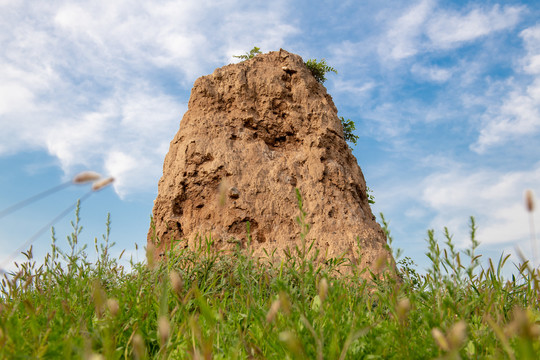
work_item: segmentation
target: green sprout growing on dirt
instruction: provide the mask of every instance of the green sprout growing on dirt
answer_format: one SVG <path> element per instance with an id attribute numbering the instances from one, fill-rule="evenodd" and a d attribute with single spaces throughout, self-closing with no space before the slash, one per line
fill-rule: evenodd
<path id="1" fill-rule="evenodd" d="M 247 52 L 243 55 L 233 55 L 234 58 L 238 58 L 244 60 L 252 59 L 253 58 L 259 54 L 261 54 L 260 48 L 255 46 L 255 47 L 248 52 Z"/>
<path id="2" fill-rule="evenodd" d="M 359 137 L 352 132 L 356 129 L 353 121 L 349 119 L 345 119 L 344 117 L 340 117 L 341 122 L 343 126 L 344 135 L 346 141 L 351 142 L 355 145 L 357 145 L 357 141 Z"/>
<path id="3" fill-rule="evenodd" d="M 332 72 L 337 74 L 337 70 L 327 64 L 325 59 L 318 61 L 315 59 L 309 59 L 305 64 L 306 66 L 311 72 L 317 81 L 322 84 L 327 80 L 325 76 L 327 72 Z"/>
<path id="4" fill-rule="evenodd" d="M 366 191 L 368 202 L 370 204 L 375 204 L 375 198 L 373 194 L 373 190 L 367 186 Z"/>

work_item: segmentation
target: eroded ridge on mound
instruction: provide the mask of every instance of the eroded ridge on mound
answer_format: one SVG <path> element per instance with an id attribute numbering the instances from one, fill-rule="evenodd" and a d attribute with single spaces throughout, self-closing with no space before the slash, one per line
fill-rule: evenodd
<path id="1" fill-rule="evenodd" d="M 264 255 L 263 249 L 280 257 L 287 247 L 292 248 L 301 241 L 300 228 L 294 219 L 299 215 L 295 187 L 301 191 L 308 222 L 312 225 L 306 239 L 314 241 L 322 256 L 338 257 L 344 254 L 362 267 L 370 266 L 381 256 L 391 257 L 386 248 L 386 239 L 369 206 L 363 174 L 344 139 L 343 129 L 331 97 L 305 66 L 300 56 L 282 50 L 257 56 L 250 60 L 216 69 L 212 74 L 197 79 L 192 90 L 188 108 L 166 156 L 153 211 L 154 226 L 149 229 L 148 241 L 157 243 L 158 253 L 168 248 L 172 240 L 180 246 L 193 246 L 198 236 L 211 236 L 218 247 L 231 248 L 247 242 L 246 221 L 250 222 L 252 245 L 255 255 Z"/>

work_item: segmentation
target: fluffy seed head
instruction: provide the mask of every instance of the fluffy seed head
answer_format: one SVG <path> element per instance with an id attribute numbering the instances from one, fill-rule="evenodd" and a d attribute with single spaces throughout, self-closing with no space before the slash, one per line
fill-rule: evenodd
<path id="1" fill-rule="evenodd" d="M 467 325 L 465 321 L 462 320 L 453 325 L 449 332 L 448 337 L 448 338 L 451 348 L 455 349 L 461 347 L 466 338 L 466 335 Z"/>
<path id="2" fill-rule="evenodd" d="M 387 256 L 385 254 L 381 254 L 375 261 L 374 267 L 375 272 L 379 272 L 385 268 L 387 266 L 388 260 Z"/>
<path id="3" fill-rule="evenodd" d="M 535 207 L 534 195 L 532 191 L 533 190 L 526 190 L 525 195 L 525 200 L 526 208 L 528 212 L 533 212 Z"/>
<path id="4" fill-rule="evenodd" d="M 411 306 L 410 300 L 407 298 L 402 298 L 397 304 L 396 309 L 397 315 L 400 321 L 404 322 L 407 318 L 408 314 L 410 310 Z"/>
<path id="5" fill-rule="evenodd" d="M 289 349 L 291 351 L 297 355 L 302 355 L 303 349 L 302 350 L 302 345 L 296 335 L 291 331 L 284 331 L 279 334 L 279 340 L 285 343 L 285 344 Z"/>
<path id="6" fill-rule="evenodd" d="M 118 300 L 112 298 L 107 300 L 107 306 L 109 310 L 109 311 L 113 317 L 117 317 L 116 316 L 118 313 L 119 309 L 119 305 Z"/>
<path id="7" fill-rule="evenodd" d="M 145 345 L 143 337 L 138 333 L 134 335 L 133 340 L 133 352 L 135 359 L 141 359 L 145 358 Z"/>
<path id="8" fill-rule="evenodd" d="M 433 328 L 431 332 L 433 337 L 440 349 L 444 351 L 448 351 L 450 347 L 448 342 L 445 336 L 441 330 L 437 328 Z"/>
<path id="9" fill-rule="evenodd" d="M 161 344 L 162 347 L 167 341 L 169 337 L 170 333 L 170 323 L 168 317 L 164 315 L 162 315 L 158 320 L 158 334 L 160 338 Z"/>
<path id="10" fill-rule="evenodd" d="M 328 282 L 326 278 L 322 278 L 319 283 L 319 297 L 322 302 L 326 299 L 328 292 Z"/>
<path id="11" fill-rule="evenodd" d="M 285 314 L 289 315 L 291 311 L 291 304 L 288 295 L 283 291 L 282 290 L 279 294 L 280 307 Z"/>
<path id="12" fill-rule="evenodd" d="M 96 313 L 98 317 L 98 318 L 102 318 L 105 308 L 106 299 L 106 295 L 99 282 L 97 279 L 93 281 L 92 286 L 92 297 L 94 302 Z"/>
<path id="13" fill-rule="evenodd" d="M 115 179 L 112 177 L 108 177 L 94 182 L 92 185 L 92 190 L 95 191 L 101 190 L 103 188 L 112 183 Z"/>
<path id="14" fill-rule="evenodd" d="M 154 245 L 153 243 L 149 243 L 147 246 L 146 250 L 147 264 L 150 269 L 153 269 L 155 265 L 154 255 L 156 250 Z"/>
<path id="15" fill-rule="evenodd" d="M 97 181 L 102 177 L 99 173 L 91 171 L 84 171 L 74 176 L 72 180 L 73 183 L 77 184 L 81 184 L 89 182 Z"/>
<path id="16" fill-rule="evenodd" d="M 506 326 L 505 332 L 510 336 L 514 336 L 518 334 L 527 338 L 536 340 L 540 335 L 540 326 L 536 322 L 536 318 L 530 309 L 526 309 L 517 307 L 513 311 L 513 319 L 511 323 Z"/>
<path id="17" fill-rule="evenodd" d="M 273 322 L 274 319 L 278 312 L 281 305 L 279 298 L 272 303 L 272 304 L 269 311 L 268 312 L 266 318 L 267 322 L 269 323 Z"/>
<path id="18" fill-rule="evenodd" d="M 180 275 L 176 271 L 172 270 L 169 275 L 170 279 L 171 285 L 174 291 L 179 295 L 181 294 L 183 286 L 183 281 Z"/>

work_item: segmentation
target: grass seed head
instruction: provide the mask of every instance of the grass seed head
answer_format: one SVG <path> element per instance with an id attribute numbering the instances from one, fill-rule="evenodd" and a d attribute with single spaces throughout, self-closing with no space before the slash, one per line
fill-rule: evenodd
<path id="1" fill-rule="evenodd" d="M 169 337 L 171 328 L 170 327 L 170 323 L 168 317 L 165 315 L 163 315 L 159 317 L 158 322 L 158 334 L 161 342 L 161 346 L 165 345 Z"/>
<path id="2" fill-rule="evenodd" d="M 467 335 L 466 333 L 467 329 L 467 323 L 462 320 L 452 326 L 449 332 L 448 336 L 448 340 L 452 349 L 456 349 L 460 348 L 466 339 Z"/>
<path id="3" fill-rule="evenodd" d="M 283 342 L 291 352 L 292 352 L 299 358 L 305 358 L 305 355 L 303 351 L 302 345 L 296 334 L 291 331 L 284 331 L 279 334 L 279 340 Z"/>
<path id="4" fill-rule="evenodd" d="M 431 332 L 434 339 L 437 344 L 441 350 L 445 351 L 449 351 L 450 347 L 448 342 L 445 336 L 441 330 L 437 328 L 433 328 Z"/>
<path id="5" fill-rule="evenodd" d="M 402 298 L 404 299 L 400 299 L 398 303 L 397 302 L 396 310 L 398 318 L 401 322 L 404 322 L 407 318 L 408 314 L 410 310 L 411 306 L 410 300 L 407 298 Z"/>
<path id="6" fill-rule="evenodd" d="M 147 246 L 146 251 L 147 264 L 148 268 L 153 269 L 155 265 L 155 261 L 154 258 L 156 249 L 153 243 L 149 243 Z"/>
<path id="7" fill-rule="evenodd" d="M 94 182 L 92 185 L 92 190 L 94 191 L 98 191 L 112 183 L 115 179 L 112 177 L 108 177 Z"/>
<path id="8" fill-rule="evenodd" d="M 133 343 L 133 352 L 135 359 L 143 359 L 146 357 L 145 344 L 143 337 L 138 333 L 134 335 L 132 345 Z"/>
<path id="9" fill-rule="evenodd" d="M 98 318 L 101 318 L 105 309 L 106 297 L 106 295 L 101 286 L 98 279 L 97 281 L 97 279 L 93 281 L 92 286 L 92 297 L 94 302 L 96 314 L 97 314 Z"/>
<path id="10" fill-rule="evenodd" d="M 328 292 L 328 282 L 326 278 L 322 278 L 319 283 L 319 297 L 322 303 L 326 299 Z"/>
<path id="11" fill-rule="evenodd" d="M 285 314 L 289 315 L 291 311 L 291 304 L 288 296 L 286 292 L 282 291 L 280 291 L 279 295 L 280 307 Z"/>
<path id="12" fill-rule="evenodd" d="M 387 256 L 385 254 L 381 254 L 375 261 L 374 268 L 375 273 L 377 273 L 384 269 L 387 266 L 388 260 Z"/>
<path id="13" fill-rule="evenodd" d="M 533 212 L 535 208 L 534 194 L 532 190 L 528 189 L 530 190 L 526 190 L 525 195 L 525 200 L 526 208 L 528 212 Z"/>
<path id="14" fill-rule="evenodd" d="M 81 184 L 89 182 L 93 182 L 98 180 L 102 177 L 99 173 L 91 171 L 85 171 L 78 174 L 73 177 L 72 182 L 76 184 Z"/>
<path id="15" fill-rule="evenodd" d="M 540 326 L 536 324 L 535 316 L 529 309 L 525 309 L 517 307 L 513 309 L 513 320 L 509 323 L 505 329 L 505 333 L 509 336 L 512 337 L 516 335 L 520 335 L 532 340 L 537 340 L 540 336 Z"/>
<path id="16" fill-rule="evenodd" d="M 183 281 L 180 275 L 174 270 L 172 270 L 169 274 L 171 285 L 174 291 L 179 295 L 181 294 L 183 287 Z"/>
<path id="17" fill-rule="evenodd" d="M 266 319 L 268 323 L 272 323 L 279 310 L 280 306 L 281 306 L 280 301 L 281 300 L 277 299 L 271 305 L 270 309 L 267 314 Z"/>
<path id="18" fill-rule="evenodd" d="M 119 311 L 119 304 L 117 299 L 112 299 L 112 298 L 107 300 L 107 306 L 111 315 L 115 318 Z"/>

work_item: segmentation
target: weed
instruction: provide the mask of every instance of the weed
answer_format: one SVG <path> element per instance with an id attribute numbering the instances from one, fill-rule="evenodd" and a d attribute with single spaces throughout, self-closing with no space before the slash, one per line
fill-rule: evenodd
<path id="1" fill-rule="evenodd" d="M 359 137 L 360 136 L 354 135 L 353 131 L 356 129 L 353 121 L 349 119 L 345 119 L 344 117 L 340 117 L 341 122 L 343 127 L 345 138 L 346 141 L 351 142 L 355 145 L 357 145 L 357 141 Z"/>
<path id="2" fill-rule="evenodd" d="M 244 60 L 252 59 L 253 58 L 259 54 L 261 54 L 260 48 L 255 46 L 255 47 L 248 52 L 247 52 L 243 55 L 233 55 L 234 58 L 238 58 Z"/>
<path id="3" fill-rule="evenodd" d="M 337 74 L 337 70 L 327 64 L 325 59 L 318 61 L 315 59 L 310 59 L 304 63 L 318 82 L 322 84 L 326 81 L 326 73 L 331 72 Z"/>

